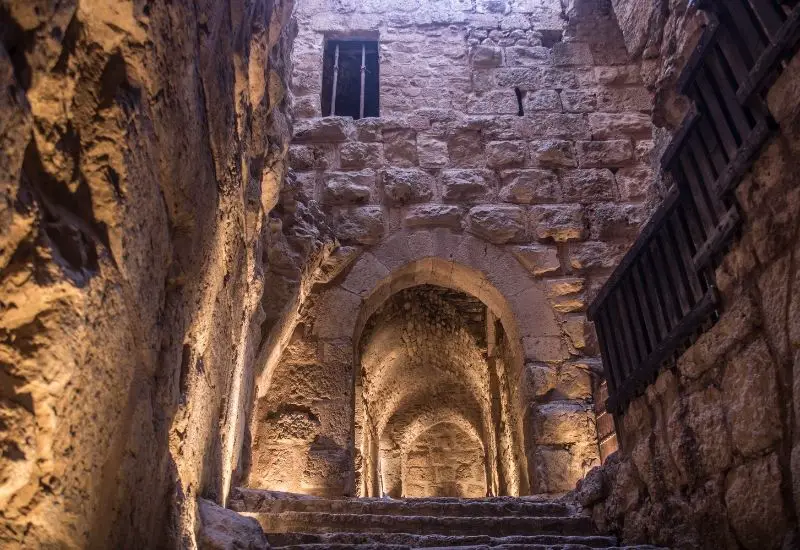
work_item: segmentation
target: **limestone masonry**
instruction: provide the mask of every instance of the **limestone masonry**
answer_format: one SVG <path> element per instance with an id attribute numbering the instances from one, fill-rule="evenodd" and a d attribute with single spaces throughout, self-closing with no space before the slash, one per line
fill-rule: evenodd
<path id="1" fill-rule="evenodd" d="M 786 55 L 763 93 L 775 124 L 766 145 L 755 152 L 734 198 L 742 220 L 730 249 L 715 260 L 720 309 L 673 365 L 664 367 L 621 415 L 605 411 L 607 388 L 598 339 L 586 309 L 674 185 L 659 162 L 691 106 L 676 86 L 710 20 L 711 0 L 0 0 L 0 548 L 381 548 L 445 547 L 596 548 L 655 544 L 671 548 L 756 550 L 797 548 L 800 495 L 800 302 L 800 188 L 795 160 L 800 152 L 800 57 Z M 796 0 L 768 0 L 780 13 L 800 15 Z M 755 18 L 762 0 L 748 0 Z"/>

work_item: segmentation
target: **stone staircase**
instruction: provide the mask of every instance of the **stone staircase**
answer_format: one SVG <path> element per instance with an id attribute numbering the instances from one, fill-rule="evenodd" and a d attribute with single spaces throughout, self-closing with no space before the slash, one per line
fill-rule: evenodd
<path id="1" fill-rule="evenodd" d="M 272 548 L 327 549 L 388 549 L 435 548 L 528 550 L 573 550 L 619 548 L 616 537 L 597 535 L 590 519 L 580 513 L 577 505 L 570 502 L 534 497 L 499 497 L 480 499 L 434 498 L 400 500 L 380 499 L 330 499 L 251 489 L 237 489 L 230 498 L 229 507 L 233 510 L 256 519 L 262 527 Z M 640 550 L 655 549 L 651 546 L 623 547 Z"/>

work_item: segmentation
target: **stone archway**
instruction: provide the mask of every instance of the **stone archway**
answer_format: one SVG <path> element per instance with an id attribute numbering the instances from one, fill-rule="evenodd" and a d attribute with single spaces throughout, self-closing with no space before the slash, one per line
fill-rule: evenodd
<path id="1" fill-rule="evenodd" d="M 374 470 L 363 450 L 373 448 L 377 454 L 380 440 L 365 442 L 353 419 L 359 416 L 357 393 L 362 391 L 358 345 L 367 322 L 394 294 L 419 285 L 433 285 L 462 292 L 481 301 L 505 334 L 497 356 L 498 370 L 503 372 L 494 383 L 505 386 L 506 408 L 516 414 L 516 422 L 502 422 L 511 443 L 491 454 L 517 466 L 502 481 L 486 479 L 492 489 L 503 494 L 526 494 L 530 492 L 549 492 L 577 481 L 587 466 L 598 459 L 591 407 L 582 402 L 562 398 L 558 403 L 537 403 L 535 395 L 542 393 L 536 370 L 570 360 L 568 336 L 554 311 L 548 287 L 520 264 L 510 248 L 493 245 L 476 237 L 442 228 L 424 231 L 400 231 L 360 254 L 346 271 L 330 283 L 312 291 L 306 316 L 297 326 L 277 366 L 261 380 L 253 425 L 252 465 L 248 485 L 322 495 L 363 494 L 378 494 L 376 479 L 364 480 L 361 475 Z"/>

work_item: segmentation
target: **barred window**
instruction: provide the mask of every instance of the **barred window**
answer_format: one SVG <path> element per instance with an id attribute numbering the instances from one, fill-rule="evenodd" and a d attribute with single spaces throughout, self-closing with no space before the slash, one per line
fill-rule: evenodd
<path id="1" fill-rule="evenodd" d="M 325 46 L 323 65 L 322 108 L 323 115 L 350 116 L 355 119 L 379 116 L 379 78 L 378 45 L 377 41 L 350 40 L 328 40 Z"/>

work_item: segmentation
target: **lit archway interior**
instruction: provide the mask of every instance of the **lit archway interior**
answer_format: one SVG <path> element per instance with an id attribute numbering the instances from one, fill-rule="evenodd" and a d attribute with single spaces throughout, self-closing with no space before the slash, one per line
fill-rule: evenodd
<path id="1" fill-rule="evenodd" d="M 513 362 L 503 324 L 481 300 L 460 290 L 422 283 L 395 292 L 368 318 L 357 344 L 358 375 L 356 385 L 355 435 L 358 448 L 356 460 L 357 490 L 363 496 L 421 497 L 430 496 L 476 497 L 519 493 L 519 455 L 517 429 L 519 414 L 506 382 Z"/>

